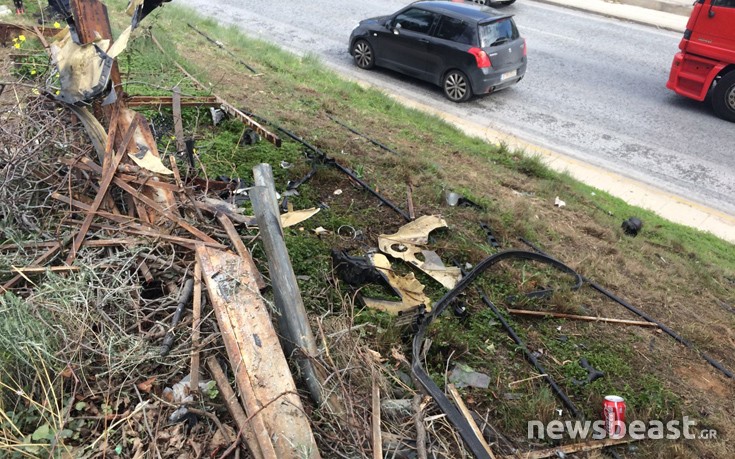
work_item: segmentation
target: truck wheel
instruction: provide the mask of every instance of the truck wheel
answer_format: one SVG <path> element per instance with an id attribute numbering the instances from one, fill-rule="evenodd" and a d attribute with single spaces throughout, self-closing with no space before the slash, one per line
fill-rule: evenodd
<path id="1" fill-rule="evenodd" d="M 717 83 L 712 94 L 712 104 L 714 112 L 720 117 L 731 122 L 735 122 L 735 71 L 730 71 L 730 72 L 722 76 Z"/>

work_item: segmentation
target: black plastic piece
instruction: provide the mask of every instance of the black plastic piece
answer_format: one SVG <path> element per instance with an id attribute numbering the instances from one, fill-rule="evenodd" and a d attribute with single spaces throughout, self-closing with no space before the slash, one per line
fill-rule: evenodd
<path id="1" fill-rule="evenodd" d="M 641 231 L 643 226 L 643 222 L 639 219 L 635 217 L 630 217 L 622 223 L 621 227 L 622 227 L 625 234 L 631 236 L 635 237 Z"/>
<path id="2" fill-rule="evenodd" d="M 589 384 L 600 378 L 604 377 L 605 373 L 595 368 L 588 362 L 586 358 L 582 358 L 579 362 L 581 367 L 588 371 L 588 376 L 586 380 L 578 380 L 574 379 L 573 382 L 574 384 L 579 386 Z"/>
<path id="3" fill-rule="evenodd" d="M 385 285 L 386 283 L 384 279 L 378 271 L 369 261 L 366 257 L 359 257 L 351 256 L 342 250 L 332 249 L 331 254 L 334 268 L 339 278 L 351 286 L 356 287 L 372 283 Z"/>
<path id="4" fill-rule="evenodd" d="M 489 245 L 494 248 L 500 248 L 500 243 L 498 242 L 491 229 L 486 223 L 480 223 L 480 227 L 484 230 L 487 236 L 487 241 Z"/>

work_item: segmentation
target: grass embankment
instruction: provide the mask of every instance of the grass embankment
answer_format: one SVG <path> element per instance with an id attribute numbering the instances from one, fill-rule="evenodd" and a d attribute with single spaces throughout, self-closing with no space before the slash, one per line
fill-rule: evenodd
<path id="1" fill-rule="evenodd" d="M 670 222 L 545 167 L 539 159 L 470 137 L 435 117 L 405 107 L 378 91 L 344 80 L 310 56 L 300 58 L 265 43 L 244 37 L 237 29 L 221 27 L 175 5 L 168 5 L 147 18 L 120 60 L 127 93 L 168 95 L 175 84 L 186 94 L 202 94 L 172 65 L 174 59 L 219 95 L 294 132 L 357 173 L 387 198 L 405 208 L 407 189 L 411 186 L 416 215 L 442 214 L 450 228 L 433 233 L 429 246 L 449 265 L 454 260 L 473 265 L 494 251 L 478 224 L 487 222 L 503 248 L 520 247 L 519 236 L 534 242 L 558 258 L 660 320 L 731 369 L 735 368 L 735 249 L 713 236 Z M 700 427 L 719 430 L 718 440 L 648 441 L 637 444 L 637 457 L 728 457 L 732 446 L 735 391 L 732 384 L 697 355 L 652 329 L 558 320 L 507 318 L 588 419 L 598 419 L 603 396 L 613 393 L 627 398 L 629 419 L 668 421 L 686 415 L 698 419 Z M 382 313 L 344 307 L 352 292 L 335 278 L 329 255 L 331 247 L 348 249 L 357 256 L 377 245 L 377 235 L 394 233 L 405 221 L 334 169 L 323 166 L 291 201 L 296 209 L 321 205 L 324 210 L 303 224 L 284 233 L 307 308 L 316 318 L 352 313 L 356 322 L 376 325 L 362 329 L 372 348 L 383 355 L 387 374 L 400 366 L 391 352 L 395 348 L 410 356 L 410 329 Z M 473 290 L 463 297 L 471 314 L 463 320 L 448 313 L 431 328 L 432 347 L 427 356 L 428 370 L 441 386 L 447 371 L 460 361 L 491 377 L 490 389 L 466 389 L 462 392 L 471 408 L 489 417 L 508 437 L 524 442 L 527 421 L 559 419 L 557 409 L 564 408 L 530 366 Z M 300 144 L 286 140 L 280 150 L 263 141 L 254 146 L 238 145 L 244 128 L 234 120 L 212 129 L 207 110 L 185 109 L 186 131 L 197 140 L 197 151 L 209 177 L 224 175 L 250 180 L 253 165 L 266 161 L 273 166 L 278 190 L 307 173 L 311 167 Z M 568 286 L 568 279 L 535 263 L 506 263 L 483 276 L 479 284 L 498 306 L 510 306 L 507 296 L 552 286 Z M 640 319 L 585 287 L 579 292 L 559 291 L 547 301 L 527 301 L 519 307 L 630 319 Z M 583 357 L 607 375 L 588 386 L 573 383 L 587 376 L 577 362 Z M 259 71 L 256 75 L 187 26 L 188 22 L 218 40 L 240 59 Z M 630 215 L 640 217 L 646 225 L 638 238 L 624 236 L 619 224 Z M 443 194 L 452 190 L 481 205 L 483 209 L 445 206 Z M 378 148 L 334 122 L 331 116 L 401 153 L 396 155 Z M 416 273 L 434 302 L 446 291 L 428 276 Z M 125 27 L 121 1 L 109 2 L 117 31 Z M 170 110 L 145 113 L 163 127 L 171 118 Z M 169 132 L 160 143 L 162 155 L 174 151 Z M 165 47 L 164 56 L 149 39 L 151 31 Z M 265 270 L 264 255 L 256 243 L 252 251 Z M 333 233 L 317 237 L 311 230 L 321 226 Z M 553 207 L 555 195 L 567 201 L 564 208 Z M 346 235 L 345 227 L 360 231 L 359 239 Z M 375 287 L 366 287 L 372 297 L 384 294 Z M 295 165 L 290 169 L 278 167 L 281 161 Z M 400 272 L 410 270 L 395 261 Z"/>

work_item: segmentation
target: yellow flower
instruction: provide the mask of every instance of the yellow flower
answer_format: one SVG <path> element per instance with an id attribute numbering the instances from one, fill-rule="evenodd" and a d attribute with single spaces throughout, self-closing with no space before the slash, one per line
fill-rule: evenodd
<path id="1" fill-rule="evenodd" d="M 13 46 L 17 49 L 21 49 L 19 48 L 21 47 L 19 43 L 15 43 Z"/>
<path id="2" fill-rule="evenodd" d="M 18 39 L 17 37 L 12 39 L 13 43 L 17 43 Z"/>
<path id="3" fill-rule="evenodd" d="M 30 72 L 31 75 L 35 75 L 37 73 L 35 69 L 32 69 Z"/>
<path id="4" fill-rule="evenodd" d="M 57 29 L 61 27 L 60 23 L 58 21 L 54 23 L 53 26 L 53 27 Z"/>
<path id="5" fill-rule="evenodd" d="M 21 42 L 22 42 L 26 41 L 26 37 L 23 35 L 19 35 L 19 37 L 18 37 Z"/>
<path id="6" fill-rule="evenodd" d="M 55 92 L 55 96 L 56 94 L 57 96 L 60 95 L 60 90 L 56 90 Z"/>
<path id="7" fill-rule="evenodd" d="M 39 89 L 33 88 L 32 91 L 33 94 L 38 95 L 41 93 L 37 90 Z"/>

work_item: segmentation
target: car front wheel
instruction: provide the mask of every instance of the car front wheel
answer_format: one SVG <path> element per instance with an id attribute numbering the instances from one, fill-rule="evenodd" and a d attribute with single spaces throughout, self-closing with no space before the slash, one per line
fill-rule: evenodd
<path id="1" fill-rule="evenodd" d="M 720 78 L 713 90 L 712 97 L 712 105 L 715 113 L 720 117 L 729 121 L 735 122 L 735 71 L 731 71 Z"/>
<path id="2" fill-rule="evenodd" d="M 359 39 L 353 44 L 352 53 L 355 64 L 362 69 L 370 69 L 374 67 L 375 61 L 374 51 L 371 45 L 365 40 Z"/>
<path id="3" fill-rule="evenodd" d="M 445 75 L 442 87 L 447 98 L 454 102 L 466 102 L 472 95 L 470 83 L 466 75 L 462 72 L 458 70 L 452 70 Z"/>

